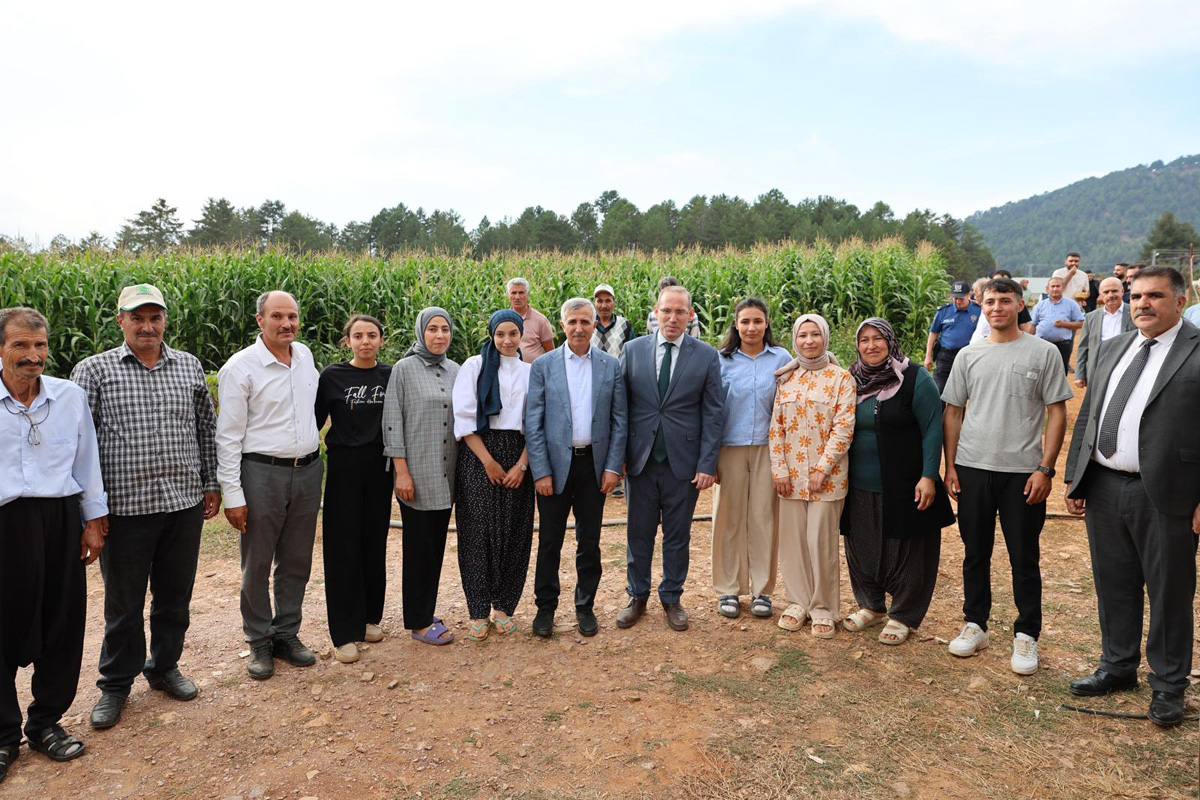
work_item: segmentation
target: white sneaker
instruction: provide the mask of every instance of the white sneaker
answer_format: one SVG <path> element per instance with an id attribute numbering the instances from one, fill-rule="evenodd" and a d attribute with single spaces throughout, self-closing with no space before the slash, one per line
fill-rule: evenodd
<path id="1" fill-rule="evenodd" d="M 1011 661 L 1011 668 L 1014 673 L 1021 675 L 1030 675 L 1036 672 L 1039 667 L 1037 644 L 1036 640 L 1024 633 L 1017 633 L 1014 639 Z"/>
<path id="2" fill-rule="evenodd" d="M 949 643 L 949 653 L 959 657 L 968 657 L 973 655 L 979 650 L 985 649 L 989 644 L 988 633 L 975 623 L 967 623 L 957 637 Z"/>

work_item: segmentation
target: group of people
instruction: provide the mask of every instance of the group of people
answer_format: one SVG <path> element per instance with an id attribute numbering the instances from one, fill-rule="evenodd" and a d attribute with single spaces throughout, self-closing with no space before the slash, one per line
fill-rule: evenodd
<path id="1" fill-rule="evenodd" d="M 328 629 L 339 663 L 358 660 L 358 643 L 381 641 L 387 539 L 393 495 L 401 507 L 403 626 L 421 643 L 443 647 L 457 636 L 435 612 L 452 508 L 470 641 L 512 633 L 533 549 L 535 504 L 539 513 L 532 633 L 552 636 L 560 591 L 560 559 L 570 514 L 575 516 L 575 620 L 580 635 L 598 633 L 594 604 L 602 574 L 600 534 L 606 498 L 628 481 L 626 604 L 614 620 L 619 629 L 637 625 L 650 603 L 653 552 L 661 528 L 662 575 L 656 590 L 667 626 L 681 632 L 690 625 L 682 600 L 698 493 L 715 485 L 711 588 L 720 615 L 772 618 L 776 574 L 788 600 L 776 624 L 821 638 L 883 626 L 877 641 L 900 646 L 922 623 L 936 587 L 942 530 L 957 519 L 964 546 L 964 625 L 949 651 L 964 658 L 989 645 L 990 567 L 997 514 L 1008 546 L 1017 608 L 1011 666 L 1019 675 L 1036 672 L 1042 612 L 1039 541 L 1071 396 L 1057 347 L 1020 329 L 1022 286 L 998 276 L 981 288 L 989 335 L 918 365 L 907 359 L 888 320 L 866 318 L 855 331 L 856 358 L 847 368 L 831 353 L 829 323 L 813 312 L 794 319 L 785 348 L 776 343 L 767 303 L 755 297 L 740 301 L 720 349 L 690 334 L 697 323 L 689 291 L 672 278 L 659 286 L 652 333 L 638 338 L 616 308 L 611 284 L 563 304 L 558 320 L 566 342 L 557 348 L 547 319 L 528 306 L 528 283 L 509 282 L 510 307 L 492 313 L 481 349 L 460 365 L 447 357 L 456 323 L 448 310 L 430 306 L 416 315 L 413 344 L 394 366 L 378 361 L 386 332 L 376 317 L 355 314 L 342 331 L 350 357 L 321 371 L 301 341 L 298 301 L 285 291 L 265 291 L 256 302 L 257 338 L 220 368 L 217 412 L 198 359 L 165 344 L 169 302 L 152 284 L 127 286 L 116 303 L 123 344 L 76 364 L 69 381 L 45 376 L 50 323 L 33 308 L 0 309 L 0 605 L 0 780 L 19 753 L 22 716 L 15 688 L 16 668 L 33 664 L 32 701 L 24 728 L 30 748 L 62 762 L 85 750 L 59 723 L 75 696 L 83 647 L 86 565 L 101 558 L 105 624 L 93 728 L 116 725 L 138 673 L 174 699 L 190 700 L 198 688 L 179 670 L 203 523 L 221 510 L 241 536 L 241 612 L 251 677 L 270 678 L 277 658 L 304 667 L 316 658 L 298 636 L 321 506 Z M 1068 508 L 1086 516 L 1103 636 L 1100 670 L 1070 687 L 1076 694 L 1102 694 L 1137 686 L 1143 585 L 1150 594 L 1151 720 L 1178 724 L 1191 659 L 1196 537 L 1200 532 L 1200 427 L 1169 424 L 1193 412 L 1200 393 L 1200 330 L 1181 320 L 1186 285 L 1177 270 L 1151 266 L 1135 279 L 1126 316 L 1107 299 L 1084 324 L 1089 356 L 1076 374 L 1087 390 L 1067 461 Z M 843 537 L 856 610 L 842 616 L 838 536 Z M 972 305 L 955 300 L 937 332 L 970 330 Z M 142 617 L 147 584 L 151 593 L 149 655 Z"/>

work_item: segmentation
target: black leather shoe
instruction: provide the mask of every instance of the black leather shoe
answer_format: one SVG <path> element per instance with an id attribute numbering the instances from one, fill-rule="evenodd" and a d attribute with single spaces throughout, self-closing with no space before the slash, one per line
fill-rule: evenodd
<path id="1" fill-rule="evenodd" d="M 110 693 L 103 693 L 93 708 L 90 717 L 90 724 L 92 728 L 98 730 L 110 728 L 119 722 L 126 699 L 128 698 Z"/>
<path id="2" fill-rule="evenodd" d="M 542 637 L 549 637 L 553 634 L 555 609 L 544 607 L 539 608 L 532 623 L 532 632 L 536 635 Z"/>
<path id="3" fill-rule="evenodd" d="M 182 675 L 178 668 L 173 668 L 154 678 L 148 678 L 148 682 L 151 689 L 165 692 L 172 698 L 183 701 L 190 701 L 198 695 L 198 689 L 194 683 Z"/>
<path id="4" fill-rule="evenodd" d="M 4 782 L 9 766 L 19 758 L 19 743 L 10 745 L 4 747 L 0 747 L 0 783 Z"/>
<path id="5" fill-rule="evenodd" d="M 596 635 L 598 628 L 598 621 L 592 609 L 576 609 L 577 626 L 580 634 L 584 636 L 589 637 Z"/>
<path id="6" fill-rule="evenodd" d="M 1153 692 L 1148 712 L 1148 718 L 1156 724 L 1162 727 L 1172 727 L 1177 725 L 1182 721 L 1185 705 L 1184 696 L 1182 692 L 1175 694 L 1157 690 Z"/>
<path id="7" fill-rule="evenodd" d="M 277 657 L 283 658 L 294 666 L 303 667 L 313 665 L 316 661 L 316 655 L 296 637 L 297 636 L 277 636 L 274 641 L 273 654 Z"/>
<path id="8" fill-rule="evenodd" d="M 689 625 L 689 618 L 687 613 L 679 603 L 663 603 L 664 612 L 665 612 L 668 624 L 671 629 L 677 631 L 684 631 L 688 629 Z"/>
<path id="9" fill-rule="evenodd" d="M 1116 692 L 1137 689 L 1138 683 L 1136 674 L 1126 677 L 1120 677 L 1101 669 L 1100 669 L 1085 678 L 1074 681 L 1069 685 L 1070 692 L 1077 696 L 1104 696 Z"/>
<path id="10" fill-rule="evenodd" d="M 247 664 L 247 671 L 252 678 L 259 680 L 266 680 L 274 675 L 273 642 L 267 641 L 253 646 L 251 657 Z"/>
<path id="11" fill-rule="evenodd" d="M 647 602 L 648 598 L 631 598 L 626 607 L 619 612 L 616 619 L 616 624 L 618 628 L 626 629 L 632 627 L 640 618 L 644 613 L 647 607 Z"/>

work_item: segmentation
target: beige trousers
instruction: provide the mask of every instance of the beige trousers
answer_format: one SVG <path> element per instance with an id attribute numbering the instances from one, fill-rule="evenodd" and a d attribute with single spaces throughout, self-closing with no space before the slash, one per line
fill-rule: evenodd
<path id="1" fill-rule="evenodd" d="M 834 622 L 840 618 L 839 521 L 845 498 L 834 501 L 807 501 L 784 498 L 780 500 L 778 514 L 779 538 L 779 561 L 788 601 L 801 606 L 814 621 Z"/>
<path id="2" fill-rule="evenodd" d="M 776 515 L 778 499 L 773 487 L 768 445 L 754 446 L 726 446 L 721 448 L 718 460 L 718 471 L 721 481 L 714 492 L 714 515 L 712 545 L 713 588 L 718 596 L 735 595 L 770 595 L 774 588 L 777 565 L 777 530 Z"/>

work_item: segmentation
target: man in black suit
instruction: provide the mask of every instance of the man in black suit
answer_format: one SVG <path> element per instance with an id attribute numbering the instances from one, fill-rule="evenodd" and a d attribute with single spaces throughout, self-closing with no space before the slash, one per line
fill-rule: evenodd
<path id="1" fill-rule="evenodd" d="M 717 350 L 686 333 L 692 310 L 690 294 L 681 286 L 669 286 L 660 291 L 655 312 L 659 325 L 658 332 L 629 341 L 622 354 L 624 381 L 628 398 L 627 470 L 628 474 L 627 591 L 631 599 L 615 620 L 619 628 L 631 628 L 645 611 L 650 591 L 651 563 L 660 517 L 663 531 L 663 578 L 657 589 L 670 627 L 680 632 L 688 628 L 688 615 L 679 603 L 689 566 L 690 527 L 699 492 L 713 486 L 723 422 L 723 393 Z"/>
<path id="2" fill-rule="evenodd" d="M 1150 626 L 1145 649 L 1153 694 L 1147 717 L 1162 727 L 1181 722 L 1193 648 L 1193 600 L 1195 592 L 1197 538 L 1200 534 L 1200 425 L 1194 424 L 1200 393 L 1200 330 L 1181 319 L 1187 286 L 1180 272 L 1169 267 L 1143 267 L 1131 286 L 1132 319 L 1137 329 L 1104 342 L 1088 374 L 1088 387 L 1074 430 L 1066 471 L 1068 511 L 1085 515 L 1103 640 L 1099 670 L 1069 686 L 1075 695 L 1096 696 L 1137 687 L 1144 588 L 1150 599 Z"/>

